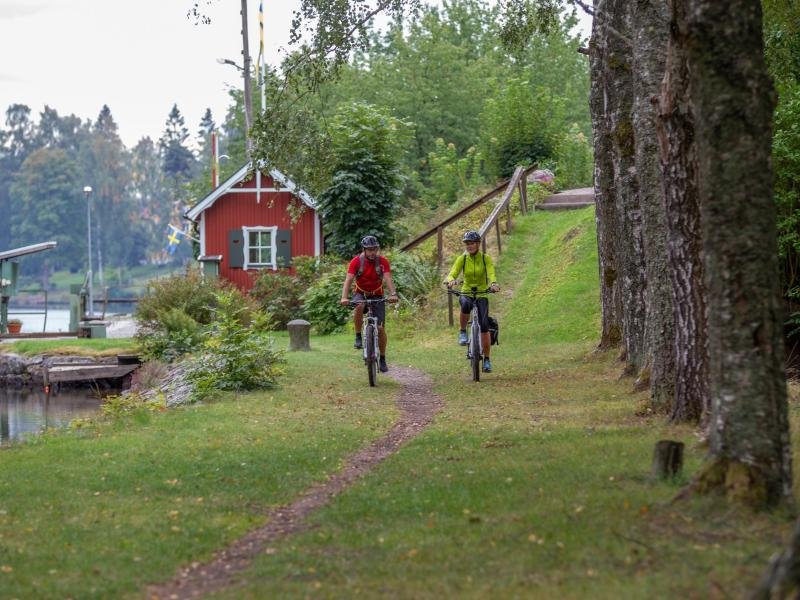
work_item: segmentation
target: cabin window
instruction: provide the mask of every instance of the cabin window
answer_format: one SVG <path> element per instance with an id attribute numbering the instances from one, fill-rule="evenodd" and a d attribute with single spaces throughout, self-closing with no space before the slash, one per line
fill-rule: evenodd
<path id="1" fill-rule="evenodd" d="M 253 268 L 269 268 L 276 269 L 276 241 L 277 227 L 243 227 L 245 245 L 244 252 L 245 262 L 244 269 Z"/>

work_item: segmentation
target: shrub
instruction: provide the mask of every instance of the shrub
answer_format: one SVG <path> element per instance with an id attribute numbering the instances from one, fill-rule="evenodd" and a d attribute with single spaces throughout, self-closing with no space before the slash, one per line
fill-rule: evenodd
<path id="1" fill-rule="evenodd" d="M 293 319 L 304 317 L 303 304 L 301 296 L 304 289 L 298 277 L 265 271 L 256 277 L 253 289 L 249 292 L 263 309 L 272 315 L 276 329 L 285 329 L 287 323 Z"/>
<path id="2" fill-rule="evenodd" d="M 580 130 L 577 124 L 573 124 L 569 132 L 560 137 L 555 154 L 555 181 L 557 189 L 566 189 L 591 186 L 593 179 L 593 153 L 590 143 Z"/>
<path id="3" fill-rule="evenodd" d="M 308 319 L 319 334 L 328 334 L 342 329 L 348 318 L 349 310 L 339 304 L 342 286 L 345 275 L 345 270 L 341 264 L 339 269 L 330 271 L 321 275 L 314 284 L 309 287 L 303 295 L 304 308 Z"/>
<path id="4" fill-rule="evenodd" d="M 405 303 L 420 304 L 429 293 L 440 285 L 440 279 L 435 265 L 421 259 L 415 255 L 398 251 L 390 253 L 387 257 L 391 266 L 392 277 L 400 297 Z"/>
<path id="5" fill-rule="evenodd" d="M 159 321 L 151 321 L 145 326 L 140 326 L 136 336 L 138 346 L 142 355 L 146 360 L 161 359 L 170 362 L 198 347 L 203 338 L 203 326 L 179 308 L 170 308 L 160 316 Z"/>
<path id="6" fill-rule="evenodd" d="M 491 177 L 511 177 L 516 166 L 543 162 L 552 156 L 556 145 L 557 134 L 563 123 L 563 100 L 554 97 L 549 88 L 541 87 L 534 90 L 527 80 L 511 79 L 494 97 L 487 100 L 481 116 L 483 135 L 482 152 L 485 157 L 487 174 Z"/>
<path id="7" fill-rule="evenodd" d="M 269 316 L 259 313 L 253 313 L 241 304 L 241 296 L 230 290 L 219 292 L 215 320 L 208 339 L 203 343 L 202 351 L 188 361 L 186 377 L 194 386 L 191 398 L 198 400 L 208 397 L 219 391 L 236 391 L 249 390 L 273 386 L 280 371 L 279 365 L 282 361 L 281 353 L 274 350 L 269 333 Z"/>
<path id="8" fill-rule="evenodd" d="M 212 309 L 214 305 L 216 292 L 219 287 L 219 282 L 204 279 L 197 270 L 190 270 L 185 273 L 151 281 L 147 285 L 145 293 L 140 299 L 137 305 L 135 316 L 140 323 L 159 322 L 163 314 L 173 308 L 178 308 L 196 322 L 202 324 L 209 324 L 212 319 Z"/>
<path id="9" fill-rule="evenodd" d="M 190 271 L 183 275 L 173 276 L 150 283 L 146 292 L 137 306 L 136 316 L 139 321 L 139 327 L 135 338 L 143 357 L 148 360 L 161 359 L 170 362 L 185 354 L 193 351 L 200 346 L 206 334 L 206 330 L 216 317 L 216 309 L 221 295 L 233 295 L 240 308 L 238 318 L 243 326 L 247 326 L 254 322 L 256 313 L 262 311 L 255 300 L 242 294 L 233 285 L 222 282 L 204 280 L 197 271 Z"/>

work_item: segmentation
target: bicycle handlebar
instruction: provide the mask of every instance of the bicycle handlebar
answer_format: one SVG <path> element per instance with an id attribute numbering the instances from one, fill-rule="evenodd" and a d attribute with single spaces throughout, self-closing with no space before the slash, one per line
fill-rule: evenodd
<path id="1" fill-rule="evenodd" d="M 375 304 L 388 301 L 388 299 L 384 297 L 376 299 L 367 299 L 355 301 L 351 301 L 348 305 L 352 308 L 358 305 L 363 304 Z"/>
<path id="2" fill-rule="evenodd" d="M 473 290 L 469 292 L 463 292 L 458 290 L 454 290 L 450 289 L 446 290 L 448 294 L 451 294 L 457 296 L 463 296 L 472 297 L 476 296 L 480 294 L 489 293 L 496 293 L 492 288 L 488 288 L 484 290 L 473 289 Z"/>

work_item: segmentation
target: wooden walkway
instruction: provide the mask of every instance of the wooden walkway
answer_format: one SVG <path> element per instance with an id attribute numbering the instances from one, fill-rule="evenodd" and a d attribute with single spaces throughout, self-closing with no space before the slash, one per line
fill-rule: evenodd
<path id="1" fill-rule="evenodd" d="M 577 188 L 579 189 L 566 190 L 549 196 L 542 202 L 536 205 L 536 210 L 563 210 L 578 209 L 594 205 L 595 201 L 594 188 Z"/>

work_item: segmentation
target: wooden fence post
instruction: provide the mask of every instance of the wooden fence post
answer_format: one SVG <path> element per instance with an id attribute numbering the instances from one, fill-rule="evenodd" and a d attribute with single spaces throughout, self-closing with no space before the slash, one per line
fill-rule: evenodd
<path id="1" fill-rule="evenodd" d="M 527 176 L 520 181 L 520 201 L 521 211 L 523 215 L 527 215 L 528 211 L 527 200 Z"/>
<path id="2" fill-rule="evenodd" d="M 440 225 L 437 229 L 437 268 L 438 272 L 441 272 L 443 263 L 443 232 L 444 228 Z"/>
<path id="3" fill-rule="evenodd" d="M 499 220 L 496 219 L 495 222 L 496 236 L 497 240 L 498 254 L 501 254 L 502 250 L 501 245 L 501 235 L 499 223 Z"/>
<path id="4" fill-rule="evenodd" d="M 448 293 L 448 322 L 451 327 L 454 325 L 453 304 L 453 295 Z"/>

